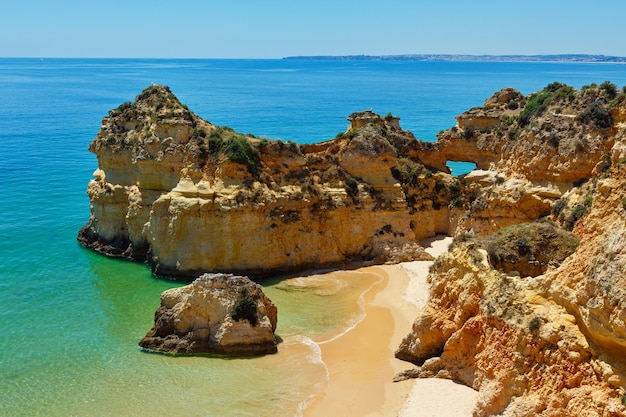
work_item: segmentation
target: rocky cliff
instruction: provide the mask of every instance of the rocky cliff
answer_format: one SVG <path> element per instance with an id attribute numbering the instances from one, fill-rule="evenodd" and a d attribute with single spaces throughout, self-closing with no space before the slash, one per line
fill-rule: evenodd
<path id="1" fill-rule="evenodd" d="M 98 167 L 87 189 L 91 203 L 91 219 L 78 235 L 83 244 L 107 254 L 147 260 L 157 274 L 192 277 L 209 270 L 261 274 L 343 264 L 352 260 L 390 262 L 428 257 L 416 242 L 439 233 L 454 234 L 464 230 L 486 235 L 509 225 L 535 220 L 550 213 L 554 205 L 569 189 L 603 171 L 626 111 L 623 96 L 604 84 L 579 91 L 555 82 L 542 91 L 525 97 L 513 89 L 500 90 L 479 107 L 458 116 L 456 126 L 440 134 L 437 143 L 424 143 L 400 128 L 399 118 L 366 112 L 351 114 L 349 130 L 324 143 L 304 145 L 254 138 L 204 121 L 179 102 L 167 87 L 152 85 L 135 99 L 111 111 L 89 149 L 98 156 Z M 450 176 L 446 161 L 476 162 L 478 169 L 461 179 Z"/>
<path id="2" fill-rule="evenodd" d="M 89 149 L 97 155 L 99 165 L 88 188 L 91 205 L 91 219 L 78 236 L 82 243 L 106 254 L 146 260 L 159 275 L 193 276 L 206 271 L 243 272 L 256 275 L 344 264 L 354 260 L 377 262 L 430 258 L 416 242 L 421 238 L 448 230 L 448 203 L 451 193 L 435 187 L 435 183 L 454 184 L 457 180 L 446 173 L 432 173 L 414 203 L 420 205 L 419 210 L 408 207 L 402 180 L 398 176 L 409 175 L 412 181 L 425 177 L 427 170 L 418 162 L 400 160 L 405 145 L 416 141 L 412 134 L 399 128 L 397 117 L 381 117 L 370 112 L 352 115 L 353 127 L 330 142 L 313 145 L 299 145 L 241 135 L 228 128 L 215 126 L 199 118 L 179 102 L 166 87 L 151 86 L 139 95 L 134 103 L 125 103 L 110 113 Z M 398 173 L 398 166 L 406 166 L 407 172 Z"/>
<path id="3" fill-rule="evenodd" d="M 458 234 L 453 249 L 437 260 L 429 275 L 430 299 L 396 353 L 398 357 L 420 365 L 398 377 L 442 377 L 457 380 L 480 391 L 475 415 L 540 416 L 622 416 L 626 414 L 626 355 L 626 320 L 624 300 L 626 285 L 626 148 L 623 95 L 612 95 L 610 84 L 575 92 L 568 105 L 589 95 L 595 99 L 588 107 L 578 107 L 578 114 L 569 116 L 576 129 L 557 128 L 538 130 L 534 135 L 535 139 L 550 132 L 572 132 L 558 137 L 546 167 L 527 175 L 528 166 L 517 166 L 504 158 L 491 163 L 501 173 L 513 172 L 526 181 L 567 179 L 574 182 L 554 205 L 544 224 L 555 230 L 539 232 L 537 226 L 508 228 L 482 238 L 473 233 Z M 573 152 L 569 161 L 562 159 L 557 149 L 573 137 L 573 141 L 586 137 L 579 154 Z M 515 119 L 516 135 L 534 124 L 539 126 L 557 115 L 535 116 L 529 120 Z M 529 149 L 529 165 L 552 145 L 548 142 L 544 151 Z M 547 100 L 545 112 L 553 111 L 554 101 Z M 590 159 L 581 163 L 583 150 L 589 151 Z M 540 256 L 550 252 L 550 262 L 542 262 Z M 496 200 L 486 198 L 485 211 Z M 572 172 L 556 175 L 567 167 Z M 563 229 L 572 230 L 573 234 L 566 235 Z M 491 227 L 478 227 L 484 233 Z M 589 113 L 596 114 L 590 124 Z"/>
<path id="4" fill-rule="evenodd" d="M 350 261 L 391 262 L 428 257 L 416 242 L 438 233 L 455 234 L 463 230 L 485 235 L 510 225 L 531 221 L 548 214 L 565 192 L 603 170 L 625 114 L 624 96 L 604 85 L 578 90 L 555 82 L 542 91 L 526 97 L 512 89 L 504 89 L 488 99 L 483 107 L 472 109 L 458 117 L 456 126 L 440 134 L 437 143 L 424 143 L 400 128 L 399 119 L 391 115 L 383 117 L 367 111 L 350 115 L 350 128 L 324 144 L 304 145 L 253 138 L 203 120 L 179 102 L 167 87 L 153 85 L 142 92 L 134 102 L 124 103 L 104 118 L 101 130 L 88 148 L 98 156 L 98 167 L 88 187 L 92 217 L 78 235 L 81 243 L 109 255 L 147 260 L 157 274 L 192 277 L 209 270 L 261 274 L 343 264 Z M 474 161 L 479 169 L 461 179 L 450 176 L 446 161 Z"/>
<path id="5" fill-rule="evenodd" d="M 204 274 L 186 286 L 165 291 L 161 296 L 161 304 L 155 314 L 155 325 L 138 344 L 143 348 L 150 351 L 177 354 L 199 354 L 203 353 L 236 356 L 269 354 L 277 351 L 274 334 L 277 324 L 277 309 L 273 302 L 264 294 L 260 286 L 247 278 L 225 274 Z"/>
<path id="6" fill-rule="evenodd" d="M 527 97 L 510 88 L 498 91 L 481 106 L 458 116 L 456 126 L 439 134 L 437 143 L 423 143 L 401 128 L 397 117 L 361 112 L 349 116 L 350 128 L 326 142 L 308 146 L 254 138 L 205 122 L 182 105 L 166 87 L 150 86 L 134 101 L 111 111 L 89 149 L 98 156 L 98 167 L 88 187 L 92 217 L 79 234 L 80 242 L 106 254 L 146 260 L 156 273 L 188 277 L 204 271 L 235 271 L 260 274 L 342 264 L 353 260 L 385 262 L 428 258 L 416 242 L 440 232 L 456 236 L 455 248 L 436 261 L 430 275 L 431 298 L 396 355 L 419 365 L 404 375 L 451 377 L 480 391 L 476 416 L 499 415 L 518 416 L 625 415 L 626 329 L 624 309 L 626 254 L 626 93 L 608 82 L 576 89 L 556 82 Z M 446 161 L 474 162 L 478 169 L 458 179 L 450 175 Z"/>

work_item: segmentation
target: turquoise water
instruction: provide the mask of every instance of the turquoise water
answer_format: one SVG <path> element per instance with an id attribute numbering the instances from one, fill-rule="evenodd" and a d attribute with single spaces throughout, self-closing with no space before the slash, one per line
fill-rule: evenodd
<path id="1" fill-rule="evenodd" d="M 308 288 L 294 289 L 278 281 L 264 284 L 279 308 L 279 332 L 284 341 L 278 355 L 254 360 L 229 360 L 205 358 L 172 358 L 142 353 L 136 344 L 151 326 L 161 291 L 180 284 L 154 279 L 145 265 L 102 257 L 80 247 L 74 237 L 89 217 L 89 203 L 85 191 L 97 162 L 86 149 L 109 109 L 131 99 L 152 82 L 169 85 L 180 100 L 208 121 L 254 135 L 308 143 L 329 139 L 347 127 L 346 115 L 366 109 L 400 116 L 402 126 L 424 140 L 434 140 L 436 133 L 455 124 L 454 116 L 481 103 L 494 92 L 509 85 L 527 94 L 557 80 L 579 88 L 585 84 L 610 80 L 620 87 L 626 84 L 626 66 L 609 64 L 521 63 L 288 61 L 278 60 L 70 60 L 0 59 L 0 180 L 2 195 L 0 202 L 0 324 L 0 384 L 2 416 L 179 415 L 258 415 L 259 408 L 280 415 L 293 415 L 308 395 L 320 389 L 325 373 L 313 342 L 340 330 L 354 320 L 355 294 L 343 291 L 323 296 Z"/>

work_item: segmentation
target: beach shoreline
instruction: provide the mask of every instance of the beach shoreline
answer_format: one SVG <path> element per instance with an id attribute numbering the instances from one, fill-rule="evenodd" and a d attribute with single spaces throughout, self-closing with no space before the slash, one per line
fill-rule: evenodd
<path id="1" fill-rule="evenodd" d="M 363 294 L 364 318 L 348 331 L 337 337 L 319 344 L 322 358 L 328 369 L 328 384 L 323 394 L 312 399 L 303 411 L 303 417 L 329 416 L 412 417 L 441 416 L 470 417 L 476 402 L 476 391 L 448 380 L 435 379 L 411 380 L 394 383 L 392 377 L 413 365 L 395 358 L 394 353 L 403 338 L 409 331 L 418 313 L 428 300 L 427 273 L 432 261 L 417 261 L 399 264 L 363 268 L 356 271 L 345 271 L 344 274 L 375 274 L 381 278 Z M 447 250 L 451 238 L 438 237 L 422 243 L 434 258 Z"/>

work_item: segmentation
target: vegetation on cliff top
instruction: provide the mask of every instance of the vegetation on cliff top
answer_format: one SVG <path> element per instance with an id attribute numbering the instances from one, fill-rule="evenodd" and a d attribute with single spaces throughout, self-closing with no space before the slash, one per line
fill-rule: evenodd
<path id="1" fill-rule="evenodd" d="M 187 106 L 181 103 L 178 99 L 171 91 L 169 87 L 153 84 L 142 91 L 136 98 L 134 102 L 126 102 L 109 112 L 109 118 L 120 118 L 128 120 L 134 120 L 145 123 L 154 122 L 158 120 L 175 119 L 187 121 L 195 125 L 195 122 L 198 117 L 189 110 Z"/>
<path id="2" fill-rule="evenodd" d="M 573 152 L 600 153 L 611 146 L 612 109 L 626 100 L 626 92 L 609 82 L 586 86 L 580 90 L 555 81 L 538 92 L 525 97 L 513 88 L 505 88 L 486 100 L 484 107 L 472 109 L 459 117 L 459 126 L 441 133 L 437 143 L 422 142 L 399 127 L 399 119 L 390 114 L 381 116 L 367 110 L 349 115 L 350 128 L 328 142 L 306 145 L 261 139 L 239 133 L 230 128 L 215 126 L 192 113 L 174 96 L 168 87 L 152 85 L 139 94 L 133 103 L 124 103 L 112 111 L 91 149 L 108 148 L 115 152 L 119 149 L 132 149 L 131 162 L 153 159 L 156 163 L 169 157 L 174 164 L 185 164 L 185 173 L 196 178 L 215 179 L 217 175 L 232 175 L 233 183 L 242 185 L 236 193 L 236 204 L 261 203 L 285 194 L 295 201 L 310 201 L 314 208 L 336 208 L 340 206 L 359 205 L 366 201 L 375 201 L 374 210 L 392 207 L 392 202 L 403 195 L 410 215 L 425 210 L 459 210 L 456 216 L 472 217 L 478 211 L 488 215 L 491 194 L 448 174 L 446 160 L 472 160 L 485 157 L 481 164 L 505 172 L 494 177 L 494 186 L 504 183 L 507 177 L 521 169 L 529 179 L 549 163 L 552 168 L 561 164 L 563 170 L 547 173 L 555 176 L 554 180 L 577 183 L 590 177 L 596 156 L 588 158 L 591 168 L 572 173 L 572 179 L 564 179 L 572 170 L 564 171 Z M 583 206 L 569 216 L 569 230 L 584 213 Z M 246 170 L 229 167 L 218 168 L 227 160 L 245 166 Z M 518 163 L 521 154 L 527 155 L 537 167 Z M 399 195 L 394 195 L 389 186 L 395 179 L 401 186 Z M 470 151 L 471 155 L 459 154 L 454 145 Z M 365 167 L 365 159 L 377 166 Z M 542 216 L 549 214 L 550 202 L 547 207 Z M 463 144 L 454 143 L 451 139 L 461 139 Z"/>
<path id="3" fill-rule="evenodd" d="M 200 158 L 206 164 L 207 159 L 212 158 L 214 163 L 218 163 L 221 155 L 236 163 L 246 166 L 251 174 L 257 176 L 260 162 L 259 152 L 250 142 L 245 136 L 236 132 L 232 129 L 225 127 L 214 127 L 209 133 L 203 128 L 198 128 L 194 130 L 191 139 L 197 143 Z"/>
<path id="4" fill-rule="evenodd" d="M 393 259 L 373 256 L 375 238 L 389 251 L 408 241 L 417 247 L 418 233 L 431 236 L 441 230 L 456 235 L 454 243 L 467 242 L 463 263 L 473 270 L 469 275 L 446 264 L 454 255 L 440 257 L 432 268 L 441 281 L 456 274 L 461 284 L 457 291 L 450 281 L 432 287 L 443 293 L 446 307 L 467 302 L 466 308 L 485 309 L 485 336 L 503 337 L 489 342 L 496 353 L 510 340 L 513 354 L 502 356 L 531 358 L 526 364 L 545 364 L 548 357 L 567 374 L 572 361 L 583 357 L 569 354 L 564 363 L 557 359 L 564 349 L 551 337 L 563 328 L 526 302 L 526 289 L 556 282 L 589 245 L 587 235 L 579 247 L 579 238 L 565 229 L 588 234 L 600 229 L 597 218 L 611 212 L 619 225 L 623 224 L 625 196 L 610 196 L 623 190 L 623 171 L 602 186 L 599 175 L 617 171 L 625 163 L 623 126 L 626 92 L 607 82 L 578 90 L 560 83 L 551 83 L 541 91 L 526 97 L 512 89 L 500 90 L 481 107 L 470 110 L 458 119 L 460 126 L 441 133 L 436 144 L 424 144 L 399 127 L 397 118 L 364 112 L 352 114 L 350 130 L 323 144 L 301 145 L 261 140 L 203 121 L 174 100 L 168 88 L 149 87 L 134 103 L 126 103 L 113 110 L 99 137 L 101 147 L 116 153 L 123 146 L 140 148 L 144 158 L 175 154 L 168 167 L 182 167 L 181 173 L 198 184 L 211 174 L 224 176 L 226 187 L 189 193 L 204 204 L 201 221 L 194 221 L 180 247 L 190 250 L 193 236 L 203 239 L 214 234 L 199 232 L 201 225 L 220 221 L 211 209 L 230 221 L 232 212 L 243 212 L 259 221 L 255 233 L 267 233 L 263 250 L 255 253 L 259 259 L 279 244 L 267 236 L 293 231 L 270 267 L 257 258 L 255 268 L 284 268 L 302 241 L 309 245 L 290 266 L 292 270 L 320 263 L 305 256 L 325 246 L 310 240 L 328 231 L 342 229 L 344 225 L 328 221 L 340 211 L 350 243 L 362 239 L 355 248 L 337 251 L 346 259 Z M 601 312 L 603 299 L 623 312 L 623 238 L 598 240 L 593 251 L 587 250 L 587 261 L 570 273 L 586 273 L 582 292 L 591 291 L 600 296 L 582 304 Z M 254 298 L 244 290 L 239 292 L 229 317 L 258 325 Z M 90 198 L 116 193 L 127 200 L 127 190 L 112 185 L 115 169 L 92 182 Z M 484 171 L 454 179 L 445 169 L 446 160 L 478 160 Z M 483 284 L 467 285 L 466 277 L 484 273 L 494 278 L 488 295 Z M 516 319 L 523 327 L 522 340 L 500 331 Z M 221 235 L 230 237 L 239 232 L 239 242 L 246 242 L 252 228 L 236 227 Z M 88 245 L 100 239 L 95 228 L 92 234 L 82 233 Z M 443 325 L 422 321 L 429 330 L 438 332 L 453 320 Z M 228 257 L 198 251 L 197 259 L 211 257 L 220 260 Z M 257 248 L 240 251 L 248 262 Z M 229 269 L 245 263 L 238 260 L 218 268 Z M 155 241 L 168 241 L 171 235 L 155 234 Z M 133 192 L 142 192 L 140 181 L 132 181 Z M 531 221 L 549 215 L 564 228 L 546 220 Z M 570 322 L 569 315 L 560 310 L 557 319 Z M 616 318 L 614 329 L 623 329 L 622 317 Z M 119 230 L 146 230 L 121 224 Z M 485 344 L 471 343 L 482 355 Z M 596 211 L 610 197 L 604 212 Z M 201 185 L 210 188 L 215 176 Z M 246 166 L 233 168 L 226 160 Z M 440 314 L 445 308 L 425 309 Z M 466 361 L 467 345 L 460 344 Z M 558 290 L 557 304 L 565 292 Z M 517 278 L 544 275 L 532 280 Z M 544 340 L 542 347 L 529 343 Z M 598 376 L 594 368 L 589 373 L 594 379 Z M 337 242 L 337 233 L 327 240 Z M 490 367 L 485 380 L 493 377 Z M 196 205 L 191 217 L 199 213 Z M 469 315 L 453 314 L 458 319 Z M 406 255 L 415 258 L 415 250 Z M 507 378 L 502 386 L 511 386 Z M 564 265 L 563 261 L 577 251 Z"/>
<path id="5" fill-rule="evenodd" d="M 470 234 L 457 235 L 455 243 L 466 241 L 474 242 L 477 246 L 487 251 L 489 262 L 494 269 L 509 273 L 514 273 L 524 276 L 536 276 L 545 273 L 548 268 L 557 266 L 575 251 L 580 241 L 578 237 L 546 220 L 541 220 L 534 222 L 509 226 L 501 229 L 497 232 L 483 237 L 477 237 Z"/>
<path id="6" fill-rule="evenodd" d="M 549 106 L 554 107 L 554 112 L 558 114 L 563 111 L 563 107 L 568 106 L 578 107 L 577 120 L 582 123 L 592 122 L 599 128 L 609 128 L 613 123 L 610 110 L 613 106 L 626 100 L 626 91 L 618 92 L 617 86 L 609 81 L 605 81 L 599 85 L 593 84 L 584 86 L 578 95 L 573 87 L 557 82 L 553 82 L 540 91 L 530 95 L 523 109 L 517 118 L 519 126 L 524 127 L 534 118 L 544 113 Z M 576 103 L 578 97 L 581 103 Z"/>
<path id="7" fill-rule="evenodd" d="M 255 300 L 248 292 L 246 287 L 241 287 L 239 293 L 239 297 L 235 303 L 231 314 L 231 318 L 236 321 L 244 320 L 248 320 L 252 326 L 256 326 L 258 320 L 257 313 L 257 305 Z"/>

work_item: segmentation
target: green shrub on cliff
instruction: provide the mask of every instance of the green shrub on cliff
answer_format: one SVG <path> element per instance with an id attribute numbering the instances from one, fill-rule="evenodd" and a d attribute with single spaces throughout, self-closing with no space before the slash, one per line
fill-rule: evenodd
<path id="1" fill-rule="evenodd" d="M 417 180 L 420 174 L 423 170 L 423 166 L 407 158 L 399 158 L 397 161 L 397 165 L 391 169 L 392 176 L 403 184 L 413 185 L 417 185 Z M 428 178 L 433 175 L 432 174 L 428 175 L 428 172 L 425 174 L 429 176 L 425 177 Z"/>
<path id="2" fill-rule="evenodd" d="M 251 174 L 256 174 L 258 171 L 258 167 L 260 160 L 258 152 L 244 136 L 240 135 L 235 135 L 224 142 L 221 148 L 221 150 L 227 158 L 234 162 L 244 165 L 246 165 Z"/>
<path id="3" fill-rule="evenodd" d="M 566 206 L 568 202 L 564 199 L 560 199 L 555 202 L 555 203 L 551 211 L 554 216 L 558 216 L 563 210 Z"/>
<path id="4" fill-rule="evenodd" d="M 580 218 L 582 218 L 584 214 L 588 211 L 587 207 L 583 204 L 578 204 L 572 211 L 566 220 L 564 224 L 565 229 L 571 231 Z"/>
<path id="5" fill-rule="evenodd" d="M 602 128 L 607 128 L 613 125 L 613 120 L 611 115 L 611 111 L 603 105 L 600 101 L 596 100 L 582 112 L 577 116 L 577 120 L 584 123 L 594 122 L 597 127 Z"/>
<path id="6" fill-rule="evenodd" d="M 358 195 L 359 190 L 358 187 L 358 182 L 353 178 L 351 177 L 346 179 L 345 183 L 345 187 L 346 191 L 349 195 L 354 196 Z"/>
<path id="7" fill-rule="evenodd" d="M 109 114 L 111 116 L 122 113 L 126 110 L 132 108 L 133 104 L 132 102 L 128 101 L 126 101 L 118 106 L 118 107 L 110 111 Z"/>
<path id="8" fill-rule="evenodd" d="M 254 298 L 248 295 L 244 295 L 237 299 L 232 312 L 231 316 L 234 320 L 239 321 L 245 319 L 249 321 L 252 326 L 256 326 L 257 322 L 257 307 Z"/>
<path id="9" fill-rule="evenodd" d="M 247 170 L 255 176 L 258 172 L 258 168 L 260 161 L 258 150 L 254 147 L 246 137 L 236 132 L 231 128 L 218 126 L 213 129 L 208 133 L 204 128 L 195 128 L 192 134 L 191 139 L 197 143 L 200 158 L 206 161 L 209 157 L 218 160 L 221 153 L 227 158 L 236 163 L 244 165 L 249 169 Z"/>
<path id="10" fill-rule="evenodd" d="M 604 81 L 604 82 L 600 84 L 599 88 L 605 92 L 606 96 L 610 99 L 612 99 L 616 97 L 618 90 L 616 85 L 608 81 Z"/>
<path id="11" fill-rule="evenodd" d="M 209 153 L 207 144 L 206 139 L 207 134 L 205 129 L 199 128 L 201 129 L 194 129 L 192 134 L 191 139 L 196 141 L 200 152 L 200 156 L 202 159 L 206 159 Z"/>
<path id="12" fill-rule="evenodd" d="M 541 326 L 542 322 L 542 321 L 539 317 L 535 316 L 529 323 L 529 329 L 531 332 L 535 332 L 538 331 Z"/>
<path id="13" fill-rule="evenodd" d="M 437 180 L 435 183 L 435 191 L 438 193 L 442 190 L 446 188 L 446 185 L 444 181 L 442 180 Z"/>
<path id="14" fill-rule="evenodd" d="M 542 91 L 531 95 L 523 110 L 519 115 L 517 120 L 520 126 L 526 126 L 530 121 L 534 117 L 542 114 L 547 108 L 555 92 L 548 90 L 544 90 Z"/>
<path id="15" fill-rule="evenodd" d="M 549 84 L 542 90 L 545 92 L 556 92 L 561 89 L 565 87 L 567 87 L 567 85 L 559 82 L 554 82 Z"/>
<path id="16" fill-rule="evenodd" d="M 214 156 L 218 155 L 222 147 L 224 142 L 222 137 L 217 129 L 211 132 L 207 139 L 207 146 L 209 154 Z"/>
<path id="17" fill-rule="evenodd" d="M 564 86 L 559 89 L 559 90 L 555 92 L 554 100 L 567 100 L 571 102 L 575 99 L 575 90 L 572 86 Z"/>
<path id="18" fill-rule="evenodd" d="M 535 276 L 545 271 L 549 265 L 557 265 L 574 252 L 579 243 L 579 239 L 572 234 L 555 226 L 552 222 L 540 221 L 530 223 L 508 226 L 491 235 L 478 239 L 479 245 L 485 249 L 489 256 L 489 261 L 492 266 L 505 272 L 517 271 L 524 276 Z"/>

